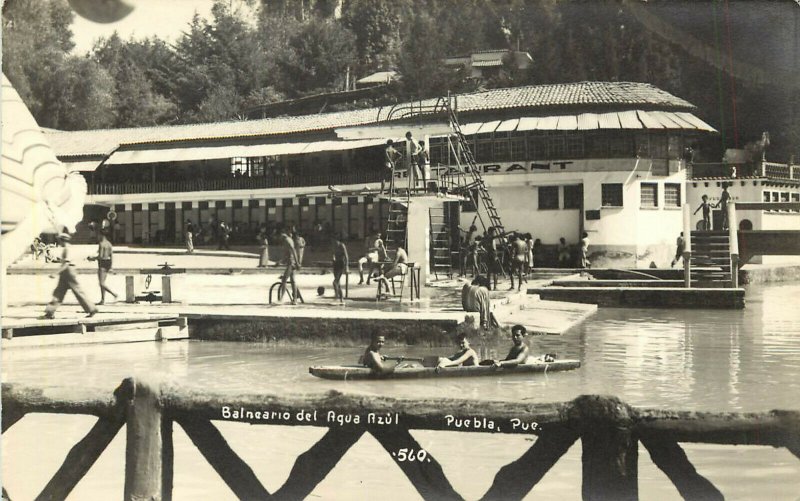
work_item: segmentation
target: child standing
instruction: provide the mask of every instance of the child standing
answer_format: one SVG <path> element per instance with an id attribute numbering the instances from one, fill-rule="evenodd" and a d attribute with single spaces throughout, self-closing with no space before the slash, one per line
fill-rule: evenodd
<path id="1" fill-rule="evenodd" d="M 693 214 L 695 214 L 702 209 L 703 217 L 703 230 L 707 231 L 711 231 L 710 211 L 711 207 L 708 201 L 708 196 L 704 194 L 702 197 L 702 201 L 699 207 L 695 210 Z"/>

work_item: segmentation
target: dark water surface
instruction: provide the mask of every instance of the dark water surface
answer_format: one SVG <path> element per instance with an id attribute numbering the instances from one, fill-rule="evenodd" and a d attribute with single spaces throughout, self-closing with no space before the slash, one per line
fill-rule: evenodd
<path id="1" fill-rule="evenodd" d="M 632 405 L 685 410 L 730 411 L 763 411 L 773 409 L 800 409 L 800 284 L 793 283 L 749 288 L 744 311 L 621 309 L 602 309 L 582 325 L 561 336 L 528 338 L 533 353 L 556 352 L 562 358 L 579 358 L 583 365 L 578 371 L 506 378 L 462 378 L 437 380 L 340 382 L 319 380 L 307 374 L 307 366 L 355 362 L 359 350 L 301 347 L 277 347 L 261 344 L 210 342 L 146 343 L 7 351 L 2 354 L 2 381 L 39 385 L 77 385 L 112 390 L 126 376 L 141 374 L 172 380 L 189 387 L 225 392 L 280 393 L 324 393 L 333 388 L 344 392 L 402 397 L 459 398 L 537 402 L 565 401 L 586 393 L 614 394 Z M 797 499 L 800 488 L 800 462 L 784 450 L 759 447 L 687 446 L 687 453 L 699 471 L 717 485 L 729 499 Z M 3 481 L 14 499 L 33 498 L 60 464 L 67 451 L 92 426 L 92 417 L 31 415 L 19 422 L 3 436 Z M 455 488 L 467 498 L 477 498 L 488 488 L 498 468 L 518 457 L 532 443 L 523 437 L 465 433 L 414 431 L 417 440 L 439 460 Z M 312 445 L 325 429 L 217 423 L 233 448 L 246 460 L 271 492 L 286 479 L 296 456 Z M 373 496 L 376 485 L 392 499 L 420 498 L 373 437 L 364 436 L 314 492 L 321 499 L 360 499 Z M 234 497 L 176 425 L 176 499 L 229 499 Z M 74 492 L 73 499 L 107 499 L 121 496 L 124 464 L 124 434 L 119 435 Z M 577 443 L 530 494 L 538 499 L 580 499 L 580 447 Z M 642 449 L 639 458 L 641 499 L 674 499 L 679 495 Z M 443 349 L 405 349 L 389 346 L 385 353 L 415 355 L 443 354 Z M 483 351 L 504 354 L 508 346 L 479 346 Z"/>

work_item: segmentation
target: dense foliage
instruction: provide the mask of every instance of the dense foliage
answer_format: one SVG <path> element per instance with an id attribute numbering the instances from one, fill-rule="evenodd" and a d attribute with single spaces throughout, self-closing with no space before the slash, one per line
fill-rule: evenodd
<path id="1" fill-rule="evenodd" d="M 174 44 L 155 39 L 123 40 L 116 35 L 97 41 L 89 54 L 74 54 L 71 27 L 73 15 L 65 0 L 8 0 L 3 7 L 3 69 L 43 127 L 72 129 L 200 122 L 241 118 L 247 108 L 294 98 L 342 90 L 347 82 L 380 70 L 395 69 L 403 78 L 375 100 L 405 100 L 492 87 L 591 80 L 646 81 L 698 105 L 698 114 L 722 131 L 709 157 L 716 160 L 724 147 L 742 147 L 768 129 L 772 138 L 770 158 L 783 161 L 800 149 L 800 101 L 798 87 L 781 85 L 784 80 L 798 77 L 798 53 L 784 50 L 793 38 L 769 40 L 775 34 L 797 29 L 797 7 L 788 1 L 748 6 L 746 2 L 733 3 L 723 14 L 720 1 L 683 3 L 650 2 L 648 11 L 697 38 L 715 55 L 710 62 L 695 56 L 682 38 L 647 27 L 625 0 L 599 2 L 551 0 L 265 0 L 216 1 L 210 19 L 194 18 Z M 528 50 L 535 61 L 530 71 L 514 71 L 512 67 L 482 81 L 469 80 L 442 65 L 442 58 L 491 48 Z M 741 76 L 734 80 L 726 70 L 736 60 L 780 72 L 783 77 L 765 81 Z M 755 53 L 747 39 L 776 50 Z"/>

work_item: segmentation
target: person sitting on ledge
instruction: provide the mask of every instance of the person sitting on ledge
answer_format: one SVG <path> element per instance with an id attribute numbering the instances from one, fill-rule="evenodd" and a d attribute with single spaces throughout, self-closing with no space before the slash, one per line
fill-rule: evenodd
<path id="1" fill-rule="evenodd" d="M 470 347 L 469 341 L 466 335 L 462 333 L 457 338 L 457 343 L 460 347 L 460 351 L 450 357 L 440 357 L 436 369 L 444 367 L 467 366 L 473 366 L 478 364 L 479 358 L 475 350 Z"/>
<path id="2" fill-rule="evenodd" d="M 482 328 L 486 328 L 490 325 L 491 304 L 488 286 L 489 282 L 487 278 L 481 275 L 477 275 L 471 284 L 465 284 L 462 289 L 462 306 L 465 312 L 479 312 L 480 316 L 480 324 Z"/>
<path id="3" fill-rule="evenodd" d="M 501 361 L 495 360 L 493 363 L 494 367 L 514 367 L 520 364 L 524 364 L 529 356 L 529 348 L 524 342 L 524 338 L 527 333 L 526 329 L 524 326 L 517 324 L 512 327 L 512 342 L 513 344 L 507 356 Z"/>
<path id="4" fill-rule="evenodd" d="M 392 373 L 396 367 L 384 364 L 386 358 L 379 353 L 385 342 L 385 336 L 377 331 L 372 334 L 370 344 L 366 349 L 362 357 L 361 363 L 365 367 L 370 368 L 373 373 L 379 374 Z"/>

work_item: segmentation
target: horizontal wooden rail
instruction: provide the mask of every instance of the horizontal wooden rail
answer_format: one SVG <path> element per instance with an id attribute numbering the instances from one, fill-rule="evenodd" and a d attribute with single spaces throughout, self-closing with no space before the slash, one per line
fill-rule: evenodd
<path id="1" fill-rule="evenodd" d="M 309 495 L 365 432 L 373 436 L 387 451 L 423 498 L 460 499 L 438 462 L 430 454 L 425 462 L 399 459 L 397 450 L 422 450 L 409 431 L 416 429 L 495 433 L 535 434 L 539 437 L 524 455 L 500 469 L 483 499 L 522 499 L 580 437 L 582 446 L 583 499 L 638 499 L 638 443 L 642 443 L 654 461 L 686 499 L 723 499 L 722 493 L 695 469 L 679 444 L 686 442 L 784 447 L 800 459 L 800 411 L 778 410 L 757 413 L 676 411 L 632 407 L 613 396 L 583 395 L 569 402 L 533 404 L 468 400 L 398 399 L 344 394 L 333 391 L 320 395 L 274 395 L 204 392 L 175 385 L 125 379 L 110 397 L 106 390 L 77 387 L 39 388 L 7 383 L 2 385 L 3 432 L 29 412 L 92 414 L 100 417 L 94 427 L 73 447 L 38 499 L 60 499 L 67 496 L 121 429 L 126 425 L 125 499 L 171 499 L 173 486 L 172 425 L 178 422 L 206 460 L 239 498 L 301 499 Z M 298 457 L 286 482 L 273 494 L 267 491 L 248 464 L 239 457 L 212 422 L 221 420 L 254 424 L 316 426 L 329 429 L 320 441 Z"/>

